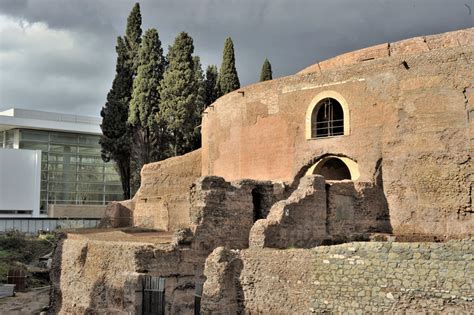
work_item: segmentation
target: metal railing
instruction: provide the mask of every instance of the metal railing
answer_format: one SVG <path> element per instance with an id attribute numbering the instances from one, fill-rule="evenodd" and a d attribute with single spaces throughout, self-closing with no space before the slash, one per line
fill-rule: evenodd
<path id="1" fill-rule="evenodd" d="M 59 229 L 88 228 L 97 228 L 101 220 L 98 218 L 0 218 L 0 233 L 5 233 L 14 230 L 29 234 L 36 234 L 41 231 L 53 231 Z"/>

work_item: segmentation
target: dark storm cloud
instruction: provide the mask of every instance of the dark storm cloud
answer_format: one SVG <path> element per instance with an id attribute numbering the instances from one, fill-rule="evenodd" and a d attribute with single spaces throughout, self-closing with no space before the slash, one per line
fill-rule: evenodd
<path id="1" fill-rule="evenodd" d="M 470 14 L 469 7 L 474 8 L 474 0 L 408 0 L 404 1 L 370 0 L 335 0 L 331 1 L 301 0 L 292 1 L 274 0 L 243 0 L 239 1 L 221 0 L 140 1 L 143 19 L 143 29 L 156 27 L 165 48 L 171 43 L 178 32 L 186 31 L 194 38 L 196 53 L 200 56 L 204 67 L 211 63 L 219 65 L 225 38 L 230 35 L 234 41 L 239 76 L 243 85 L 257 81 L 264 57 L 270 59 L 274 72 L 274 77 L 292 74 L 309 65 L 341 53 L 388 41 L 394 41 L 415 36 L 445 32 L 474 26 L 474 16 Z M 126 19 L 134 1 L 90 0 L 73 1 L 55 0 L 0 0 L 0 28 L 4 30 L 0 34 L 0 109 L 13 106 L 97 115 L 103 104 L 114 74 L 115 53 L 114 48 L 116 36 L 124 34 Z"/>

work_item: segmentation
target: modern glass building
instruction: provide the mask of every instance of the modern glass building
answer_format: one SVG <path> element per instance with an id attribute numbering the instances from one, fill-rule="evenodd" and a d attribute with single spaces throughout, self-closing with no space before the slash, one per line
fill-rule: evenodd
<path id="1" fill-rule="evenodd" d="M 77 210 L 81 206 L 90 206 L 89 210 L 95 207 L 100 213 L 100 206 L 104 206 L 110 201 L 123 199 L 122 188 L 119 176 L 112 162 L 104 163 L 101 158 L 101 147 L 99 143 L 101 118 L 60 114 L 26 110 L 12 109 L 0 113 L 0 148 L 7 149 L 30 150 L 41 150 L 40 193 L 40 215 L 52 215 L 52 209 L 61 207 L 61 216 L 67 215 L 68 208 L 72 212 Z M 0 216 L 2 212 L 0 199 Z M 91 216 L 89 211 L 87 216 Z"/>

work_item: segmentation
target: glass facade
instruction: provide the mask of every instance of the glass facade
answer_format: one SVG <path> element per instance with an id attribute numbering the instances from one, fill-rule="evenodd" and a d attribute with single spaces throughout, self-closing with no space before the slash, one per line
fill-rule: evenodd
<path id="1" fill-rule="evenodd" d="M 99 143 L 100 136 L 72 133 L 19 129 L 19 149 L 42 150 L 41 185 L 41 201 L 40 209 L 41 213 L 46 213 L 48 204 L 104 205 L 113 200 L 123 200 L 123 194 L 120 179 L 113 162 L 104 163 L 101 158 L 101 147 Z M 4 148 L 6 142 L 4 139 Z"/>
<path id="2" fill-rule="evenodd" d="M 14 146 L 15 138 L 14 140 L 15 130 L 8 130 L 6 131 L 1 131 L 0 134 L 0 141 L 1 145 L 0 148 L 14 148 Z"/>

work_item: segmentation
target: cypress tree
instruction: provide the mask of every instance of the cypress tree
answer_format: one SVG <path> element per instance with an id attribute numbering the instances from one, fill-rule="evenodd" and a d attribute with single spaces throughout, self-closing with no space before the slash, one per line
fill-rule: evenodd
<path id="1" fill-rule="evenodd" d="M 165 66 L 165 62 L 161 45 L 158 33 L 156 29 L 149 29 L 144 34 L 138 57 L 138 64 L 137 75 L 133 83 L 133 91 L 130 103 L 128 122 L 132 127 L 134 131 L 134 156 L 141 166 L 159 158 L 161 146 L 157 139 L 151 139 L 160 137 L 159 131 L 155 125 L 155 117 L 159 112 L 160 105 L 159 84 L 162 79 Z"/>
<path id="2" fill-rule="evenodd" d="M 105 106 L 101 108 L 102 124 L 101 122 L 102 135 L 100 139 L 100 143 L 102 147 L 101 153 L 102 159 L 106 162 L 113 160 L 116 164 L 120 175 L 122 186 L 124 199 L 130 199 L 130 134 L 126 123 L 128 115 L 128 105 L 130 98 L 130 87 L 132 83 L 132 76 L 128 64 L 128 52 L 124 40 L 118 36 L 116 49 L 117 55 L 116 70 L 116 74 L 112 84 L 112 87 L 107 95 L 107 100 Z"/>
<path id="3" fill-rule="evenodd" d="M 218 97 L 219 92 L 218 91 L 218 71 L 216 66 L 214 65 L 209 65 L 206 70 L 206 77 L 204 81 L 205 93 L 205 105 L 208 106 L 214 102 L 215 102 Z"/>
<path id="4" fill-rule="evenodd" d="M 206 88 L 204 82 L 204 75 L 201 64 L 199 56 L 193 56 L 193 67 L 194 75 L 196 86 L 196 98 L 193 115 L 193 120 L 192 125 L 194 126 L 192 138 L 190 145 L 189 150 L 195 150 L 201 146 L 201 134 L 200 129 L 202 114 L 203 111 L 206 107 Z"/>
<path id="5" fill-rule="evenodd" d="M 206 97 L 206 91 L 204 81 L 204 74 L 202 68 L 202 67 L 199 56 L 193 56 L 193 70 L 197 87 L 196 96 L 196 104 L 195 108 L 198 115 L 200 117 L 202 112 L 205 108 L 206 104 L 205 105 Z"/>
<path id="6" fill-rule="evenodd" d="M 192 39 L 186 32 L 180 32 L 176 38 L 172 46 L 169 47 L 167 58 L 169 64 L 165 72 L 160 85 L 161 105 L 160 115 L 157 116 L 158 123 L 162 125 L 166 125 L 167 131 L 170 138 L 170 146 L 171 154 L 175 156 L 183 154 L 191 150 L 193 141 L 195 124 L 195 115 L 196 111 L 199 87 L 196 80 L 192 55 L 194 48 Z"/>
<path id="7" fill-rule="evenodd" d="M 138 58 L 141 40 L 142 32 L 141 26 L 142 20 L 139 3 L 136 3 L 133 7 L 128 17 L 124 39 L 127 51 L 127 62 L 126 64 L 129 69 L 131 78 L 130 84 L 128 88 L 131 95 L 133 88 L 133 78 L 136 78 L 139 62 Z M 137 163 L 137 159 L 131 159 L 131 190 L 134 195 L 140 186 L 141 177 L 140 179 L 141 163 Z M 130 131 L 132 139 L 133 138 L 141 137 L 134 133 L 138 131 L 136 129 L 131 129 Z M 131 150 L 137 152 L 136 146 L 133 141 L 131 144 Z"/>
<path id="8" fill-rule="evenodd" d="M 266 58 L 262 66 L 260 77 L 260 82 L 270 80 L 272 80 L 272 72 L 271 65 L 267 58 Z"/>
<path id="9" fill-rule="evenodd" d="M 225 41 L 223 56 L 222 62 L 219 75 L 219 84 L 220 94 L 223 95 L 233 91 L 239 88 L 240 84 L 237 72 L 235 65 L 235 60 L 234 49 L 232 40 L 229 36 Z"/>
<path id="10" fill-rule="evenodd" d="M 126 33 L 125 38 L 128 50 L 129 58 L 129 66 L 132 68 L 134 77 L 136 75 L 139 63 L 138 58 L 141 40 L 142 32 L 141 26 L 142 20 L 139 3 L 135 3 L 135 4 L 130 13 L 127 20 Z"/>

